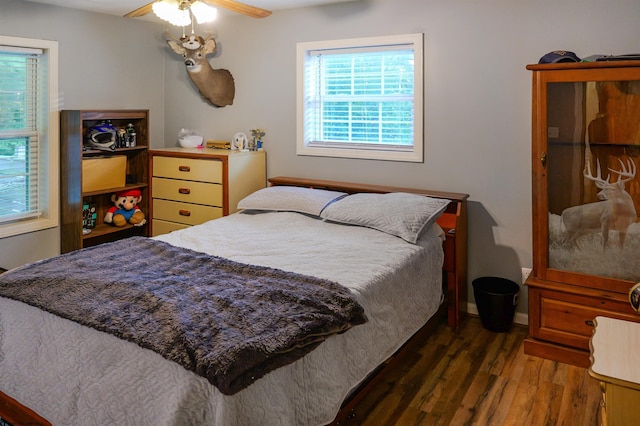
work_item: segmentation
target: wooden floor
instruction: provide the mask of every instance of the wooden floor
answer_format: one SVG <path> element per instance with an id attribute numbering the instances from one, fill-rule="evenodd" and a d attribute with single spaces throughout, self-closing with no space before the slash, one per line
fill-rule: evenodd
<path id="1" fill-rule="evenodd" d="M 523 426 L 528 425 L 547 425 L 594 426 L 598 424 L 597 414 L 600 398 L 598 382 L 589 376 L 587 370 L 523 354 L 523 341 L 527 333 L 526 328 L 515 325 L 509 333 L 496 333 L 484 329 L 477 317 L 470 317 L 456 334 L 444 324 L 438 326 L 436 333 L 414 350 L 396 367 L 389 372 L 358 405 L 351 417 L 343 421 L 341 425 L 505 425 Z"/>

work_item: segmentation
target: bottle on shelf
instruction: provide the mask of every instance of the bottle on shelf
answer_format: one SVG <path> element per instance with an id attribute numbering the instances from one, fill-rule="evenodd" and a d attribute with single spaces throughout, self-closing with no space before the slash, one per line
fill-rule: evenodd
<path id="1" fill-rule="evenodd" d="M 136 131 L 134 126 L 131 122 L 127 125 L 126 132 L 127 136 L 126 141 L 126 146 L 129 147 L 135 147 L 136 145 Z"/>

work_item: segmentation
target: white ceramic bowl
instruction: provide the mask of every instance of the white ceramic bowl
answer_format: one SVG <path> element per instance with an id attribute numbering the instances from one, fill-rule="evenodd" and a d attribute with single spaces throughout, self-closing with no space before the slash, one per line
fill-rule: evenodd
<path id="1" fill-rule="evenodd" d="M 181 147 L 190 148 L 194 148 L 199 146 L 202 145 L 203 139 L 203 137 L 198 135 L 192 135 L 188 136 L 182 137 L 178 139 L 178 142 Z"/>

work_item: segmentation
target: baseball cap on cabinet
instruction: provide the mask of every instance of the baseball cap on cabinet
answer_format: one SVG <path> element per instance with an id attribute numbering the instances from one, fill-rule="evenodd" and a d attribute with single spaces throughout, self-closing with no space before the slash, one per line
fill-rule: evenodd
<path id="1" fill-rule="evenodd" d="M 539 59 L 538 63 L 541 64 L 547 63 L 570 62 L 580 62 L 580 59 L 574 52 L 562 50 L 556 50 L 546 54 Z"/>

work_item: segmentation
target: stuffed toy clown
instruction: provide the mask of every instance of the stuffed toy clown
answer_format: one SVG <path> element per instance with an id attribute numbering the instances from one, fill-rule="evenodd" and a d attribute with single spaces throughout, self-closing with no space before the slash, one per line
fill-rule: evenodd
<path id="1" fill-rule="evenodd" d="M 123 227 L 128 223 L 137 226 L 143 226 L 146 222 L 145 216 L 144 214 L 137 205 L 142 199 L 141 191 L 138 189 L 130 189 L 117 192 L 111 196 L 111 200 L 114 204 L 107 212 L 103 221 L 106 223 L 112 224 L 118 227 Z"/>

